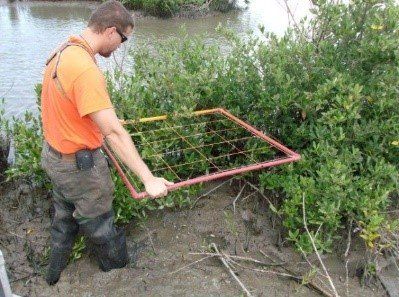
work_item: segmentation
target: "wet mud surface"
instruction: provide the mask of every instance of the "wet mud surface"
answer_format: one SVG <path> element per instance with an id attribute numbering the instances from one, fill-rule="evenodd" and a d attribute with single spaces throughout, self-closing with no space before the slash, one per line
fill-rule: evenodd
<path id="1" fill-rule="evenodd" d="M 79 261 L 70 263 L 55 286 L 49 287 L 45 282 L 43 276 L 49 244 L 49 233 L 50 223 L 49 212 L 51 197 L 43 190 L 34 190 L 25 185 L 3 187 L 1 194 L 0 229 L 0 247 L 4 254 L 13 292 L 22 296 L 224 296 L 244 296 L 239 285 L 219 259 L 202 255 L 195 255 L 191 253 L 212 252 L 209 245 L 213 243 L 226 254 L 252 258 L 267 263 L 280 262 L 290 271 L 302 276 L 309 275 L 310 267 L 303 257 L 292 248 L 289 243 L 282 242 L 278 226 L 266 200 L 257 194 L 248 196 L 251 192 L 244 192 L 233 206 L 233 203 L 240 189 L 237 185 L 226 184 L 211 194 L 199 200 L 192 209 L 174 210 L 165 210 L 150 214 L 148 220 L 143 223 L 132 223 L 127 226 L 128 240 L 128 250 L 133 261 L 125 268 L 105 273 L 99 269 L 94 259 L 85 252 Z M 318 291 L 291 279 L 277 274 L 288 271 L 275 266 L 261 266 L 248 262 L 238 261 L 232 268 L 245 286 L 254 296 L 322 296 Z M 334 253 L 322 257 L 341 296 L 388 296 L 378 280 L 366 286 L 362 286 L 356 272 L 363 263 L 364 253 L 360 244 L 354 246 L 348 260 L 348 278 L 346 278 L 345 260 L 341 257 L 346 248 L 343 242 L 342 247 L 338 244 Z M 328 281 L 322 277 L 313 277 L 313 281 L 328 291 Z M 318 266 L 316 257 L 311 256 L 307 259 Z M 207 184 L 208 190 L 214 188 L 218 183 Z"/>

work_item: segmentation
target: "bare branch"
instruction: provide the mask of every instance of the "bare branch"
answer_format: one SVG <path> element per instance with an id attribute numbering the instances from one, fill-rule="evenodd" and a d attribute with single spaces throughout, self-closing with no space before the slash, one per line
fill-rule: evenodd
<path id="1" fill-rule="evenodd" d="M 272 202 L 271 202 L 269 198 L 260 191 L 260 189 L 251 183 L 249 182 L 247 182 L 248 185 L 259 193 L 275 210 L 276 208 Z M 277 212 L 276 214 L 280 219 L 281 217 Z"/>
<path id="2" fill-rule="evenodd" d="M 237 200 L 239 199 L 241 195 L 247 184 L 246 182 L 243 187 L 242 187 L 240 191 L 236 197 L 233 202 L 233 210 L 235 214 L 236 211 L 236 206 L 235 208 Z"/>
<path id="3" fill-rule="evenodd" d="M 193 262 L 178 269 L 172 272 L 168 273 L 169 274 L 174 274 L 187 268 L 196 264 L 205 260 L 214 256 L 215 255 L 209 255 L 211 256 L 206 256 L 198 260 Z"/>
<path id="4" fill-rule="evenodd" d="M 207 255 L 211 257 L 215 257 L 215 256 L 219 257 L 224 255 L 234 259 L 251 262 L 264 266 L 281 266 L 285 264 L 284 262 L 278 263 L 267 263 L 254 259 L 246 257 L 232 255 L 228 255 L 224 253 L 223 254 L 213 253 L 208 253 L 204 252 L 206 253 L 189 253 L 189 255 Z"/>
<path id="5" fill-rule="evenodd" d="M 242 289 L 248 297 L 252 297 L 253 296 L 248 290 L 245 286 L 237 276 L 231 268 L 227 261 L 223 256 L 219 256 L 219 258 L 224 265 L 228 270 L 235 280 L 238 282 Z M 221 254 L 218 249 L 215 243 L 211 243 L 211 247 L 219 254 Z"/>
<path id="6" fill-rule="evenodd" d="M 207 192 L 203 194 L 198 197 L 197 198 L 191 207 L 192 210 L 193 206 L 194 208 L 196 204 L 201 198 L 205 197 L 210 194 L 216 190 L 221 187 L 228 182 L 233 180 L 236 177 L 233 177 L 221 183 L 212 189 Z"/>
<path id="7" fill-rule="evenodd" d="M 327 269 L 324 264 L 317 249 L 316 245 L 313 238 L 310 233 L 307 225 L 306 218 L 305 200 L 305 196 L 304 193 L 302 199 L 303 219 L 304 227 L 309 238 L 311 242 L 312 246 L 321 265 L 323 269 L 331 287 L 334 293 L 334 295 L 335 297 L 339 297 L 333 282 L 329 274 Z"/>

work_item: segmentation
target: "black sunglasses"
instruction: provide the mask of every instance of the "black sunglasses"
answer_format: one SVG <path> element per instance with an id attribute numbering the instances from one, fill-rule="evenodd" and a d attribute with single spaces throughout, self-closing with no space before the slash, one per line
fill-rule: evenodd
<path id="1" fill-rule="evenodd" d="M 128 38 L 118 29 L 116 27 L 116 32 L 120 35 L 121 39 L 121 43 L 125 43 L 123 42 L 127 41 Z"/>

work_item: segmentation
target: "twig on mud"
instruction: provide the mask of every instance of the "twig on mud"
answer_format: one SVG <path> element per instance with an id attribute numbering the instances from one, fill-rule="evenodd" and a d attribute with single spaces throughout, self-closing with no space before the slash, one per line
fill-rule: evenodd
<path id="1" fill-rule="evenodd" d="M 318 273 L 325 278 L 326 278 L 328 277 L 324 275 L 317 266 L 314 265 L 308 258 L 304 250 L 299 246 L 298 247 L 303 257 L 310 267 L 316 271 Z"/>
<path id="2" fill-rule="evenodd" d="M 351 296 L 349 294 L 349 279 L 348 264 L 349 260 L 346 260 L 345 264 L 346 278 L 345 283 L 346 291 L 346 295 L 347 297 Z"/>
<path id="3" fill-rule="evenodd" d="M 303 256 L 303 257 L 310 267 L 312 269 L 318 273 L 318 275 L 326 279 L 328 279 L 328 277 L 316 266 L 312 264 L 306 255 L 305 251 L 299 246 L 299 249 Z M 319 286 L 313 282 L 309 280 L 308 281 L 311 285 L 319 290 L 325 295 L 330 297 L 334 297 L 335 295 L 330 294 L 332 293 L 327 292 Z M 319 278 L 317 278 L 320 282 L 322 284 L 326 287 L 328 287 L 328 285 L 326 285 L 324 281 Z"/>
<path id="4" fill-rule="evenodd" d="M 345 264 L 346 278 L 345 280 L 346 294 L 347 297 L 350 296 L 349 293 L 349 279 L 348 264 L 349 260 L 346 258 L 348 257 L 351 245 L 351 240 L 352 228 L 353 220 L 351 220 L 349 224 L 348 237 L 347 247 L 345 252 L 344 255 L 344 256 L 346 260 Z"/>
<path id="5" fill-rule="evenodd" d="M 219 254 L 220 254 L 219 258 L 224 265 L 229 271 L 230 273 L 233 277 L 239 284 L 248 297 L 252 297 L 253 296 L 244 285 L 231 268 L 228 262 L 225 257 L 222 256 L 217 247 L 215 243 L 211 243 L 211 247 Z"/>
<path id="6" fill-rule="evenodd" d="M 210 256 L 206 256 L 198 260 L 193 262 L 178 269 L 172 272 L 168 273 L 168 275 L 174 274 L 187 268 L 196 264 L 205 260 L 209 258 L 211 258 L 214 256 L 212 255 L 208 255 Z"/>
<path id="7" fill-rule="evenodd" d="M 303 276 L 298 276 L 297 273 L 282 265 L 278 265 L 281 263 L 278 263 L 273 259 L 267 255 L 262 251 L 259 251 L 268 258 L 275 263 L 276 266 L 281 266 L 287 273 L 271 270 L 260 269 L 248 267 L 242 265 L 231 259 L 229 258 L 234 258 L 234 256 L 230 256 L 225 254 L 224 255 L 228 257 L 230 261 L 231 261 L 236 265 L 240 267 L 245 269 L 249 269 L 254 271 L 259 272 L 271 274 L 278 276 L 285 277 L 292 279 L 301 284 L 303 284 L 327 297 L 333 297 L 333 295 L 326 291 L 321 287 L 315 283 L 310 280 L 305 280 Z"/>
<path id="8" fill-rule="evenodd" d="M 239 199 L 242 194 L 242 193 L 245 188 L 247 184 L 246 182 L 243 187 L 242 187 L 240 191 L 236 197 L 233 202 L 233 211 L 235 214 L 236 210 L 235 212 L 236 206 L 235 208 L 237 200 Z"/>
<path id="9" fill-rule="evenodd" d="M 234 177 L 231 178 L 221 183 L 212 189 L 207 192 L 203 194 L 198 197 L 197 198 L 191 207 L 191 209 L 195 207 L 196 204 L 201 198 L 205 197 L 216 190 L 221 187 L 228 182 L 234 179 Z"/>
<path id="10" fill-rule="evenodd" d="M 17 234 L 11 231 L 7 230 L 5 231 L 10 234 L 11 235 L 12 235 L 21 239 L 26 239 L 26 235 L 25 237 Z"/>
<path id="11" fill-rule="evenodd" d="M 257 193 L 255 192 L 253 192 L 247 195 L 247 196 L 242 199 L 242 202 L 246 201 L 246 200 L 255 194 Z"/>
<path id="12" fill-rule="evenodd" d="M 156 231 L 155 230 L 151 230 L 151 232 L 144 223 L 142 226 L 146 231 L 147 235 L 146 237 L 148 237 L 152 248 L 154 253 L 157 254 L 155 248 L 155 246 L 153 242 L 151 234 L 152 234 Z"/>
<path id="13" fill-rule="evenodd" d="M 309 231 L 307 224 L 306 217 L 305 200 L 305 196 L 303 193 L 302 197 L 302 201 L 303 219 L 304 227 L 307 234 L 308 235 L 315 253 L 323 269 L 325 274 L 334 293 L 334 296 L 339 296 L 337 292 L 333 282 L 324 263 L 321 258 L 316 246 L 314 240 Z"/>
<path id="14" fill-rule="evenodd" d="M 246 267 L 240 264 L 233 261 L 236 265 L 242 268 L 249 269 L 258 272 L 272 274 L 278 276 L 290 278 L 298 283 L 306 286 L 311 289 L 316 291 L 327 297 L 334 297 L 333 295 L 328 292 L 326 292 L 323 288 L 309 280 L 305 280 L 304 277 L 296 275 L 295 272 L 294 272 L 289 269 L 285 267 L 281 267 L 289 273 L 285 273 L 272 270 L 257 269 L 255 268 Z"/>
<path id="15" fill-rule="evenodd" d="M 300 280 L 300 281 L 304 280 L 302 278 L 292 274 L 284 273 L 272 270 L 267 270 L 255 268 L 245 266 L 241 264 L 240 264 L 233 260 L 228 256 L 229 260 L 239 267 L 246 269 L 252 270 L 258 272 L 267 273 L 279 276 L 285 277 L 292 278 L 298 281 Z"/>
<path id="16" fill-rule="evenodd" d="M 267 196 L 263 194 L 260 189 L 251 183 L 249 182 L 247 182 L 248 185 L 259 193 L 274 209 L 277 209 Z M 277 212 L 276 214 L 280 219 L 281 217 Z"/>
<path id="17" fill-rule="evenodd" d="M 226 256 L 233 259 L 251 262 L 264 266 L 281 266 L 285 264 L 285 262 L 277 263 L 278 262 L 271 263 L 267 263 L 254 259 L 246 257 L 231 255 L 230 255 L 223 253 L 224 254 L 214 253 L 205 252 L 203 253 L 189 253 L 189 255 L 206 255 L 210 257 L 217 257 Z"/>
<path id="18" fill-rule="evenodd" d="M 280 267 L 283 268 L 289 274 L 276 274 L 279 275 L 289 277 L 296 281 L 300 284 L 302 284 L 306 286 L 311 289 L 316 291 L 327 297 L 333 297 L 333 295 L 325 290 L 317 284 L 313 282 L 311 281 L 313 280 L 306 280 L 301 276 L 297 276 L 297 272 L 294 271 L 285 266 Z M 276 263 L 276 261 L 271 257 L 261 250 L 258 251 L 267 258 Z M 266 272 L 270 273 L 270 271 L 263 271 Z M 279 259 L 278 257 L 279 261 L 281 261 L 280 257 Z"/>
<path id="19" fill-rule="evenodd" d="M 261 250 L 258 251 L 265 257 L 275 263 L 277 262 L 271 257 Z"/>
<path id="20" fill-rule="evenodd" d="M 285 266 L 286 263 L 277 257 L 279 262 L 269 256 L 261 250 L 259 250 L 261 254 L 273 262 L 274 263 L 267 263 L 251 258 L 231 255 L 224 253 L 219 252 L 212 244 L 212 248 L 216 251 L 214 252 L 189 253 L 189 255 L 202 255 L 207 256 L 199 260 L 179 269 L 176 272 L 202 261 L 209 257 L 217 257 L 221 259 L 225 259 L 231 266 L 236 266 L 258 272 L 270 274 L 291 279 L 295 281 L 300 284 L 304 285 L 313 290 L 314 290 L 327 297 L 334 297 L 331 293 L 327 292 L 324 288 L 319 285 L 311 280 L 306 279 L 294 271 Z M 237 260 L 244 261 L 264 266 L 278 266 L 282 269 L 286 271 L 286 274 L 285 272 L 247 267 L 241 264 L 237 263 Z"/>
<path id="21" fill-rule="evenodd" d="M 353 220 L 351 220 L 349 224 L 348 239 L 348 241 L 346 250 L 344 254 L 345 258 L 347 258 L 348 257 L 351 244 L 351 238 L 352 228 Z"/>

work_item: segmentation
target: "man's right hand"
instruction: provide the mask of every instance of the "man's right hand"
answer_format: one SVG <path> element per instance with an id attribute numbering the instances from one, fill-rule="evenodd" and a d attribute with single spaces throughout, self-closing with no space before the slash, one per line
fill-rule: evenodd
<path id="1" fill-rule="evenodd" d="M 167 186 L 173 185 L 175 183 L 166 180 L 166 179 L 158 177 L 153 177 L 148 180 L 149 181 L 144 182 L 145 188 L 150 197 L 153 198 L 163 197 L 167 195 L 168 191 L 167 190 Z"/>

